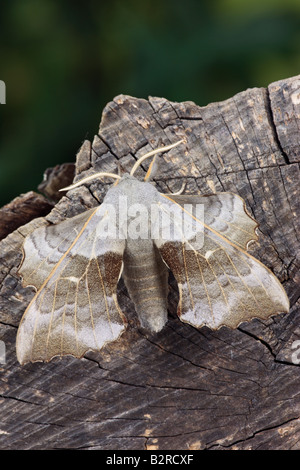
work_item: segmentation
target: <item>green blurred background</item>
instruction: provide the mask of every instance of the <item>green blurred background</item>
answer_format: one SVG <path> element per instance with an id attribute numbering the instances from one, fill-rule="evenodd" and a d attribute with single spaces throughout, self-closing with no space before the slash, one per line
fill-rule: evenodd
<path id="1" fill-rule="evenodd" d="M 97 131 L 103 107 L 118 94 L 123 93 L 138 97 L 162 96 L 174 101 L 191 100 L 201 105 L 225 99 L 246 88 L 267 86 L 270 82 L 300 74 L 300 0 L 108 0 L 102 1 L 0 0 L 0 79 L 5 81 L 7 90 L 6 105 L 0 106 L 0 206 L 22 193 L 35 188 L 41 182 L 45 168 L 64 162 L 72 162 L 84 138 L 92 138 Z"/>

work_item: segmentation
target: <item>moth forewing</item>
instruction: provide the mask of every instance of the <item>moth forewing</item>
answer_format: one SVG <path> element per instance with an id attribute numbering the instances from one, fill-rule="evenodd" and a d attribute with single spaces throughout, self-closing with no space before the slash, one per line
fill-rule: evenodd
<path id="1" fill-rule="evenodd" d="M 39 289 L 50 274 L 66 251 L 68 250 L 76 237 L 90 218 L 96 209 L 93 208 L 60 223 L 56 225 L 50 225 L 37 228 L 25 238 L 22 250 L 23 256 L 20 266 L 17 273 L 22 277 L 22 282 L 24 286 L 32 286 L 37 290 Z"/>

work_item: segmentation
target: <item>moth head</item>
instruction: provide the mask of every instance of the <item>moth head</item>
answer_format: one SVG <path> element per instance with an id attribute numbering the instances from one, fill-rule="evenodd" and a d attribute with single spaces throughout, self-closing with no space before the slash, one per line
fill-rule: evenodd
<path id="1" fill-rule="evenodd" d="M 154 168 L 155 164 L 155 159 L 158 153 L 165 152 L 171 149 L 184 142 L 183 138 L 182 140 L 178 141 L 173 144 L 155 149 L 147 153 L 138 159 L 133 166 L 129 174 L 132 177 L 136 171 L 143 161 L 151 157 L 154 157 L 151 163 L 145 176 L 144 181 L 148 181 L 150 178 Z M 99 172 L 84 178 L 81 180 L 67 187 L 61 189 L 58 191 L 67 191 L 75 188 L 85 183 L 98 178 L 107 177 L 113 178 L 117 180 L 116 185 L 120 179 L 121 180 L 125 175 L 123 177 L 118 174 L 106 172 Z"/>

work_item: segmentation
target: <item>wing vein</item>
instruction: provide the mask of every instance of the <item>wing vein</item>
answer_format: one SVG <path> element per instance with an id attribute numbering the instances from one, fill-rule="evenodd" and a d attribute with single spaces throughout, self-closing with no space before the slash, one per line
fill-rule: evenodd
<path id="1" fill-rule="evenodd" d="M 61 244 L 62 244 L 66 241 L 68 237 L 65 237 L 57 246 L 53 247 L 53 248 L 49 254 L 31 271 L 29 275 L 28 273 L 28 277 L 31 277 L 47 260 L 48 262 L 49 257 L 53 254 L 53 252 L 59 248 Z M 55 265 L 57 264 L 56 262 Z M 71 241 L 70 243 L 72 243 Z M 74 232 L 74 229 L 73 230 Z"/>
<path id="2" fill-rule="evenodd" d="M 182 242 L 182 252 L 184 264 L 185 274 L 186 279 L 188 287 L 191 300 L 193 311 L 195 311 L 195 306 L 194 302 L 189 278 L 187 268 L 185 252 L 184 242 Z"/>
<path id="3" fill-rule="evenodd" d="M 65 316 L 67 305 L 70 289 L 71 281 L 69 280 L 68 284 L 68 288 L 65 303 L 62 318 L 62 324 L 61 341 L 61 356 L 63 355 L 64 331 L 65 320 Z"/>
<path id="4" fill-rule="evenodd" d="M 96 232 L 96 229 L 94 229 L 89 235 L 86 239 L 84 239 L 78 247 L 78 248 L 66 262 L 61 271 L 59 274 L 59 277 L 62 278 L 63 273 L 72 261 L 74 257 L 78 254 L 79 250 L 81 249 L 83 245 L 87 244 L 87 242 L 91 241 L 91 240 L 94 236 Z M 85 275 L 86 271 L 86 269 L 80 278 L 81 279 L 83 279 Z M 49 286 L 50 288 L 55 281 L 54 279 L 51 285 L 51 283 L 49 283 Z M 93 247 L 95 242 L 95 238 L 94 238 L 92 247 Z M 51 277 L 50 276 L 49 281 L 50 282 Z"/>
<path id="5" fill-rule="evenodd" d="M 86 269 L 86 273 L 85 278 L 86 280 L 85 284 L 88 298 L 90 314 L 91 321 L 93 332 L 93 333 L 95 344 L 96 345 L 98 349 L 100 349 L 97 341 L 95 329 L 94 322 L 93 314 L 91 304 L 89 290 L 87 274 L 87 270 Z"/>
<path id="6" fill-rule="evenodd" d="M 104 283 L 103 278 L 99 264 L 98 260 L 96 257 L 96 262 L 100 281 L 103 292 L 105 305 L 108 321 L 112 334 L 113 334 L 112 326 L 111 325 L 111 320 L 108 305 L 107 300 L 106 291 Z"/>
<path id="7" fill-rule="evenodd" d="M 56 280 L 55 285 L 53 297 L 52 307 L 51 311 L 51 315 L 49 323 L 47 336 L 46 343 L 46 357 L 47 355 L 48 345 L 51 332 L 52 326 L 53 317 L 55 309 L 56 297 L 57 290 L 58 280 Z"/>
<path id="8" fill-rule="evenodd" d="M 181 205 L 174 201 L 166 195 L 164 194 L 161 195 L 170 201 L 174 204 L 178 205 L 180 208 L 196 221 L 198 222 L 205 228 L 216 236 L 222 239 L 226 242 L 233 246 L 244 253 L 248 256 L 251 257 L 242 247 L 238 246 L 239 244 L 230 240 L 230 239 L 224 236 L 208 225 L 203 221 L 197 218 L 192 214 L 188 211 L 184 209 Z M 214 242 L 218 244 L 215 239 L 208 234 L 205 235 L 211 238 Z"/>
<path id="9" fill-rule="evenodd" d="M 208 260 L 206 260 L 208 265 L 216 280 L 219 286 L 220 290 L 221 291 L 225 301 L 229 314 L 231 313 L 230 308 L 227 297 L 224 290 L 221 285 L 217 276 L 213 268 Z"/>
<path id="10" fill-rule="evenodd" d="M 233 289 L 237 294 L 237 298 L 239 298 L 241 302 L 241 304 L 245 313 L 249 312 L 248 311 L 248 310 L 242 299 L 240 299 L 240 296 L 238 291 L 232 282 L 230 278 L 225 270 L 221 264 L 220 264 L 218 260 L 217 262 L 223 271 Z"/>
<path id="11" fill-rule="evenodd" d="M 76 342 L 77 356 L 79 356 L 79 348 L 78 341 L 77 324 L 77 302 L 79 285 L 79 281 L 78 280 L 76 287 L 75 297 L 74 304 L 74 327 Z"/>
<path id="12" fill-rule="evenodd" d="M 40 309 L 43 303 L 44 298 L 46 293 L 48 289 L 45 287 L 43 294 L 41 297 L 39 304 L 36 311 L 36 316 L 34 324 L 34 328 L 32 336 L 31 347 L 31 354 L 30 352 L 31 362 L 33 358 L 33 350 L 35 339 L 38 321 L 38 320 L 40 313 Z M 32 301 L 32 303 L 35 298 L 37 301 L 37 297 L 35 296 Z M 39 291 L 40 293 L 42 292 L 40 291 Z M 27 309 L 28 311 L 28 308 Z"/>
<path id="13" fill-rule="evenodd" d="M 252 291 L 250 289 L 246 282 L 243 279 L 237 268 L 229 254 L 228 254 L 226 250 L 224 250 L 226 255 L 236 272 L 241 281 L 244 285 L 250 294 L 253 298 L 257 305 L 260 306 L 259 303 L 256 298 Z M 248 267 L 249 267 L 252 274 L 253 274 L 250 266 L 246 263 Z M 241 258 L 243 259 L 242 256 Z M 260 282 L 261 284 L 261 281 Z"/>
<path id="14" fill-rule="evenodd" d="M 256 275 L 255 271 L 252 270 L 251 272 L 260 284 L 262 287 L 264 291 L 271 301 L 272 303 L 272 298 L 263 284 L 260 278 Z M 251 270 L 251 267 L 245 259 L 238 253 L 238 255 L 247 266 Z"/>

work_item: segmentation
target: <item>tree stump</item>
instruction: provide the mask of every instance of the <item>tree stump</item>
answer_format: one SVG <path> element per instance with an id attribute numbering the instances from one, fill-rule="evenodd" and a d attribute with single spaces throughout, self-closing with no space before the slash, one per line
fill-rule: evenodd
<path id="1" fill-rule="evenodd" d="M 129 326 L 121 338 L 98 353 L 89 352 L 80 360 L 71 357 L 55 358 L 50 362 L 19 365 L 16 358 L 15 341 L 19 321 L 34 293 L 33 288 L 23 288 L 16 272 L 22 257 L 21 247 L 25 236 L 40 225 L 55 223 L 99 204 L 111 183 L 95 181 L 78 188 L 60 199 L 48 214 L 36 210 L 5 230 L 11 232 L 1 241 L 0 300 L 0 338 L 2 346 L 0 397 L 0 449 L 156 449 L 160 450 L 235 449 L 300 449 L 300 402 L 299 398 L 300 328 L 299 298 L 300 294 L 299 255 L 300 197 L 299 172 L 300 150 L 300 76 L 273 83 L 267 88 L 248 89 L 225 101 L 201 107 L 191 102 L 174 103 L 162 98 L 151 97 L 147 100 L 121 95 L 116 97 L 104 109 L 98 133 L 92 142 L 84 141 L 77 155 L 75 181 L 96 171 L 129 171 L 137 158 L 152 149 L 184 138 L 186 143 L 160 156 L 155 183 L 162 192 L 175 192 L 186 181 L 185 194 L 208 193 L 230 191 L 240 195 L 246 202 L 248 210 L 259 223 L 259 242 L 252 245 L 250 252 L 272 270 L 285 287 L 291 303 L 290 313 L 274 316 L 267 321 L 253 320 L 233 330 L 224 327 L 217 331 L 204 328 L 198 330 L 180 321 L 176 314 L 178 296 L 175 282 L 170 278 L 169 321 L 159 334 L 147 334 L 140 328 L 130 299 L 121 281 L 118 293 L 119 303 L 129 320 Z M 15 210 L 27 198 L 26 194 L 15 201 Z M 136 176 L 143 176 L 148 167 L 147 163 Z"/>

